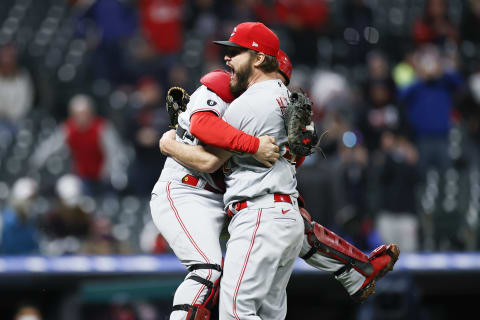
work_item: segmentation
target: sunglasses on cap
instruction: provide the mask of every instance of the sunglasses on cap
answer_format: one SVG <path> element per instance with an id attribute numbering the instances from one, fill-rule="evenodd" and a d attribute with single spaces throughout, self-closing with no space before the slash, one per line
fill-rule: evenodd
<path id="1" fill-rule="evenodd" d="M 248 50 L 247 48 L 239 47 L 227 47 L 225 55 L 231 58 L 232 58 Z"/>

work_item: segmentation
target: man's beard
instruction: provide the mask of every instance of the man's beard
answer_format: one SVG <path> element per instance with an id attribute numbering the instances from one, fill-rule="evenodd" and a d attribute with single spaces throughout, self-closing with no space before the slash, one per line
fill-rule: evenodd
<path id="1" fill-rule="evenodd" d="M 237 97 L 243 93 L 248 87 L 248 83 L 249 79 L 253 72 L 253 66 L 250 58 L 249 61 L 243 66 L 238 68 L 238 69 L 235 73 L 237 80 L 238 81 L 234 84 L 233 85 L 231 80 L 230 83 L 230 89 L 232 93 L 235 97 Z"/>

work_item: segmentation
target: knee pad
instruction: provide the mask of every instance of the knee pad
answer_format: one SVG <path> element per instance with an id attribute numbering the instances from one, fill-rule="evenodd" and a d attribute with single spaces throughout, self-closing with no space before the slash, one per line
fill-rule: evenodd
<path id="1" fill-rule="evenodd" d="M 196 264 L 189 267 L 188 270 L 191 272 L 195 270 L 202 269 L 210 269 L 218 271 L 220 274 L 218 278 L 213 281 L 208 280 L 197 275 L 192 275 L 187 278 L 200 283 L 206 286 L 208 291 L 207 292 L 203 303 L 190 305 L 191 304 L 173 305 L 172 311 L 182 310 L 187 312 L 186 320 L 209 320 L 211 316 L 211 311 L 218 302 L 219 286 L 221 278 L 222 272 L 222 266 L 215 264 Z"/>

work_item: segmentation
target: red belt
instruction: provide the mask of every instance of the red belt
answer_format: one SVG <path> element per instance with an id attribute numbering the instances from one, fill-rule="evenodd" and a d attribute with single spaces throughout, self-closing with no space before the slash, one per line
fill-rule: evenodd
<path id="1" fill-rule="evenodd" d="M 290 196 L 285 194 L 274 194 L 274 202 L 285 202 L 293 204 Z M 232 205 L 233 207 L 237 212 L 243 209 L 247 208 L 247 201 L 239 201 L 241 202 L 237 202 Z M 228 216 L 233 217 L 234 213 L 228 208 L 227 212 Z"/>
<path id="2" fill-rule="evenodd" d="M 182 183 L 192 186 L 197 186 L 199 179 L 194 176 L 187 174 L 181 179 Z M 211 192 L 218 193 L 220 194 L 221 192 L 212 186 L 207 183 L 206 185 L 202 188 Z"/>

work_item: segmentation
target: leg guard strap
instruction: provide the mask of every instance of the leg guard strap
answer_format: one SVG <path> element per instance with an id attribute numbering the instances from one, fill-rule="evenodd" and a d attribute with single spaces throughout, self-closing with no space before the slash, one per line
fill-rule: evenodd
<path id="1" fill-rule="evenodd" d="M 188 304 L 184 304 L 180 305 L 175 305 L 172 307 L 172 311 L 184 311 L 188 312 L 192 306 Z"/>
<path id="2" fill-rule="evenodd" d="M 217 272 L 221 272 L 223 271 L 221 266 L 217 264 L 195 264 L 193 265 L 192 265 L 187 268 L 190 272 L 195 270 L 202 269 L 213 269 L 219 271 Z"/>
<path id="3" fill-rule="evenodd" d="M 305 255 L 301 256 L 302 259 L 307 260 L 313 256 L 317 251 L 317 248 L 312 246 L 311 248 Z"/>
<path id="4" fill-rule="evenodd" d="M 345 272 L 349 271 L 352 267 L 352 265 L 351 264 L 347 262 L 347 264 L 346 264 L 332 274 L 337 277 Z M 302 259 L 307 260 L 311 258 L 315 253 L 319 252 L 317 248 L 316 247 L 312 247 L 305 255 L 301 256 Z M 332 257 L 331 255 L 328 256 Z M 324 252 L 323 252 L 321 253 L 326 253 Z"/>
<path id="5" fill-rule="evenodd" d="M 210 281 L 199 276 L 193 275 L 187 278 L 190 279 L 191 279 L 204 285 L 210 289 L 214 286 L 214 283 Z"/>
<path id="6" fill-rule="evenodd" d="M 339 276 L 345 272 L 350 271 L 350 270 L 352 267 L 352 265 L 350 264 L 348 264 L 344 266 L 340 268 L 340 269 L 333 273 L 335 277 Z"/>

